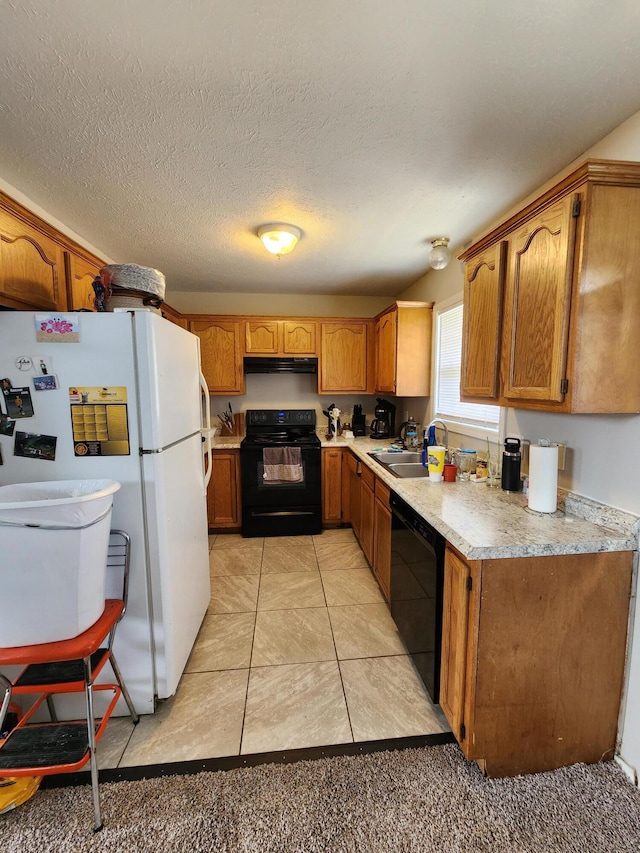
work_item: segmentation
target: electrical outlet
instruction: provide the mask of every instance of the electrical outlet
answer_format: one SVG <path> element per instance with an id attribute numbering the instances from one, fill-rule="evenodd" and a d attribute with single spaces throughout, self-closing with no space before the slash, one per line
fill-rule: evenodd
<path id="1" fill-rule="evenodd" d="M 554 442 L 552 444 L 558 448 L 558 464 L 557 466 L 559 471 L 565 471 L 566 455 L 566 445 Z"/>

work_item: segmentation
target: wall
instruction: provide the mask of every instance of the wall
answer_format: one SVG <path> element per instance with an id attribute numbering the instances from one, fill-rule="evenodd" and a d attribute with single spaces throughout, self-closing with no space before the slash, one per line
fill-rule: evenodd
<path id="1" fill-rule="evenodd" d="M 640 415 L 561 415 L 509 409 L 506 416 L 507 435 L 521 435 L 533 441 L 546 437 L 565 444 L 570 448 L 566 470 L 559 475 L 559 486 L 627 511 L 636 515 L 640 514 L 640 455 L 637 451 L 640 432 Z M 632 602 L 630 645 L 626 691 L 622 711 L 620 757 L 635 771 L 636 779 L 640 773 L 640 608 L 635 609 L 635 595 Z M 569 165 L 540 189 L 547 189 L 586 158 L 609 159 L 640 161 L 640 113 L 637 113 Z M 402 294 L 399 298 L 432 300 L 439 302 L 463 292 L 463 273 L 461 264 L 454 260 L 444 271 L 430 272 Z M 537 191 L 500 217 L 505 218 L 538 195 Z M 475 239 L 493 228 L 499 222 L 488 222 Z M 630 370 L 638 369 L 636 365 L 629 365 Z M 458 247 L 458 253 L 465 247 Z"/>
<path id="2" fill-rule="evenodd" d="M 250 374 L 245 377 L 246 383 L 246 395 L 232 397 L 230 401 L 234 412 L 243 412 L 249 409 L 267 409 L 282 408 L 313 409 L 316 413 L 319 434 L 323 433 L 327 420 L 323 413 L 332 403 L 342 411 L 341 423 L 351 422 L 354 403 L 362 405 L 368 427 L 372 419 L 376 397 L 368 395 L 317 395 L 317 375 Z M 229 396 L 215 395 L 211 397 L 212 425 L 221 426 L 216 414 L 227 408 Z M 225 429 L 220 429 L 220 435 L 225 435 Z"/>
<path id="3" fill-rule="evenodd" d="M 4 192 L 9 196 L 58 230 L 70 238 L 93 254 L 103 259 L 108 263 L 114 262 L 100 249 L 94 246 L 43 209 L 33 202 L 20 191 L 7 182 L 0 178 L 0 190 Z"/>
<path id="4" fill-rule="evenodd" d="M 276 316 L 349 317 L 374 317 L 393 301 L 393 297 L 370 297 L 290 294 L 261 294 L 182 292 L 167 292 L 167 302 L 181 313 L 256 315 Z"/>

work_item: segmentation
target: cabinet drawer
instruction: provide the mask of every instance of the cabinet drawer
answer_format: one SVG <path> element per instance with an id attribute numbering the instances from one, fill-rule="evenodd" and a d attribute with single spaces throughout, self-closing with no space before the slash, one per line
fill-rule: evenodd
<path id="1" fill-rule="evenodd" d="M 373 491 L 375 484 L 375 475 L 371 469 L 366 465 L 361 463 L 361 477 L 363 482 Z"/>
<path id="2" fill-rule="evenodd" d="M 389 487 L 381 480 L 378 478 L 376 478 L 375 483 L 375 492 L 376 498 L 380 500 L 385 506 L 389 506 L 390 495 L 391 491 Z"/>

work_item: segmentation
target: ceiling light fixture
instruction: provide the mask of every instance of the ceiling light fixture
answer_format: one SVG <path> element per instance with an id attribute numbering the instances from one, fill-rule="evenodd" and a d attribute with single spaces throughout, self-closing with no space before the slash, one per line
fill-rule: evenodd
<path id="1" fill-rule="evenodd" d="M 429 264 L 433 269 L 438 270 L 444 269 L 448 264 L 451 258 L 451 251 L 447 248 L 451 238 L 443 237 L 439 237 L 431 241 L 433 247 L 429 256 Z"/>
<path id="2" fill-rule="evenodd" d="M 267 250 L 274 255 L 280 255 L 289 253 L 294 249 L 303 232 L 296 227 L 279 223 L 265 225 L 260 227 L 257 233 Z"/>

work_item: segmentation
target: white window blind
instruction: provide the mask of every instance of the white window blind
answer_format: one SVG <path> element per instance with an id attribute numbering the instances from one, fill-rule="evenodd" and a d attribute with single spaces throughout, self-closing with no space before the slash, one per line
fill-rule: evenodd
<path id="1" fill-rule="evenodd" d="M 437 313 L 436 336 L 436 368 L 435 397 L 436 417 L 497 431 L 500 417 L 500 406 L 460 402 L 460 381 L 461 367 L 463 306 L 460 304 Z"/>

